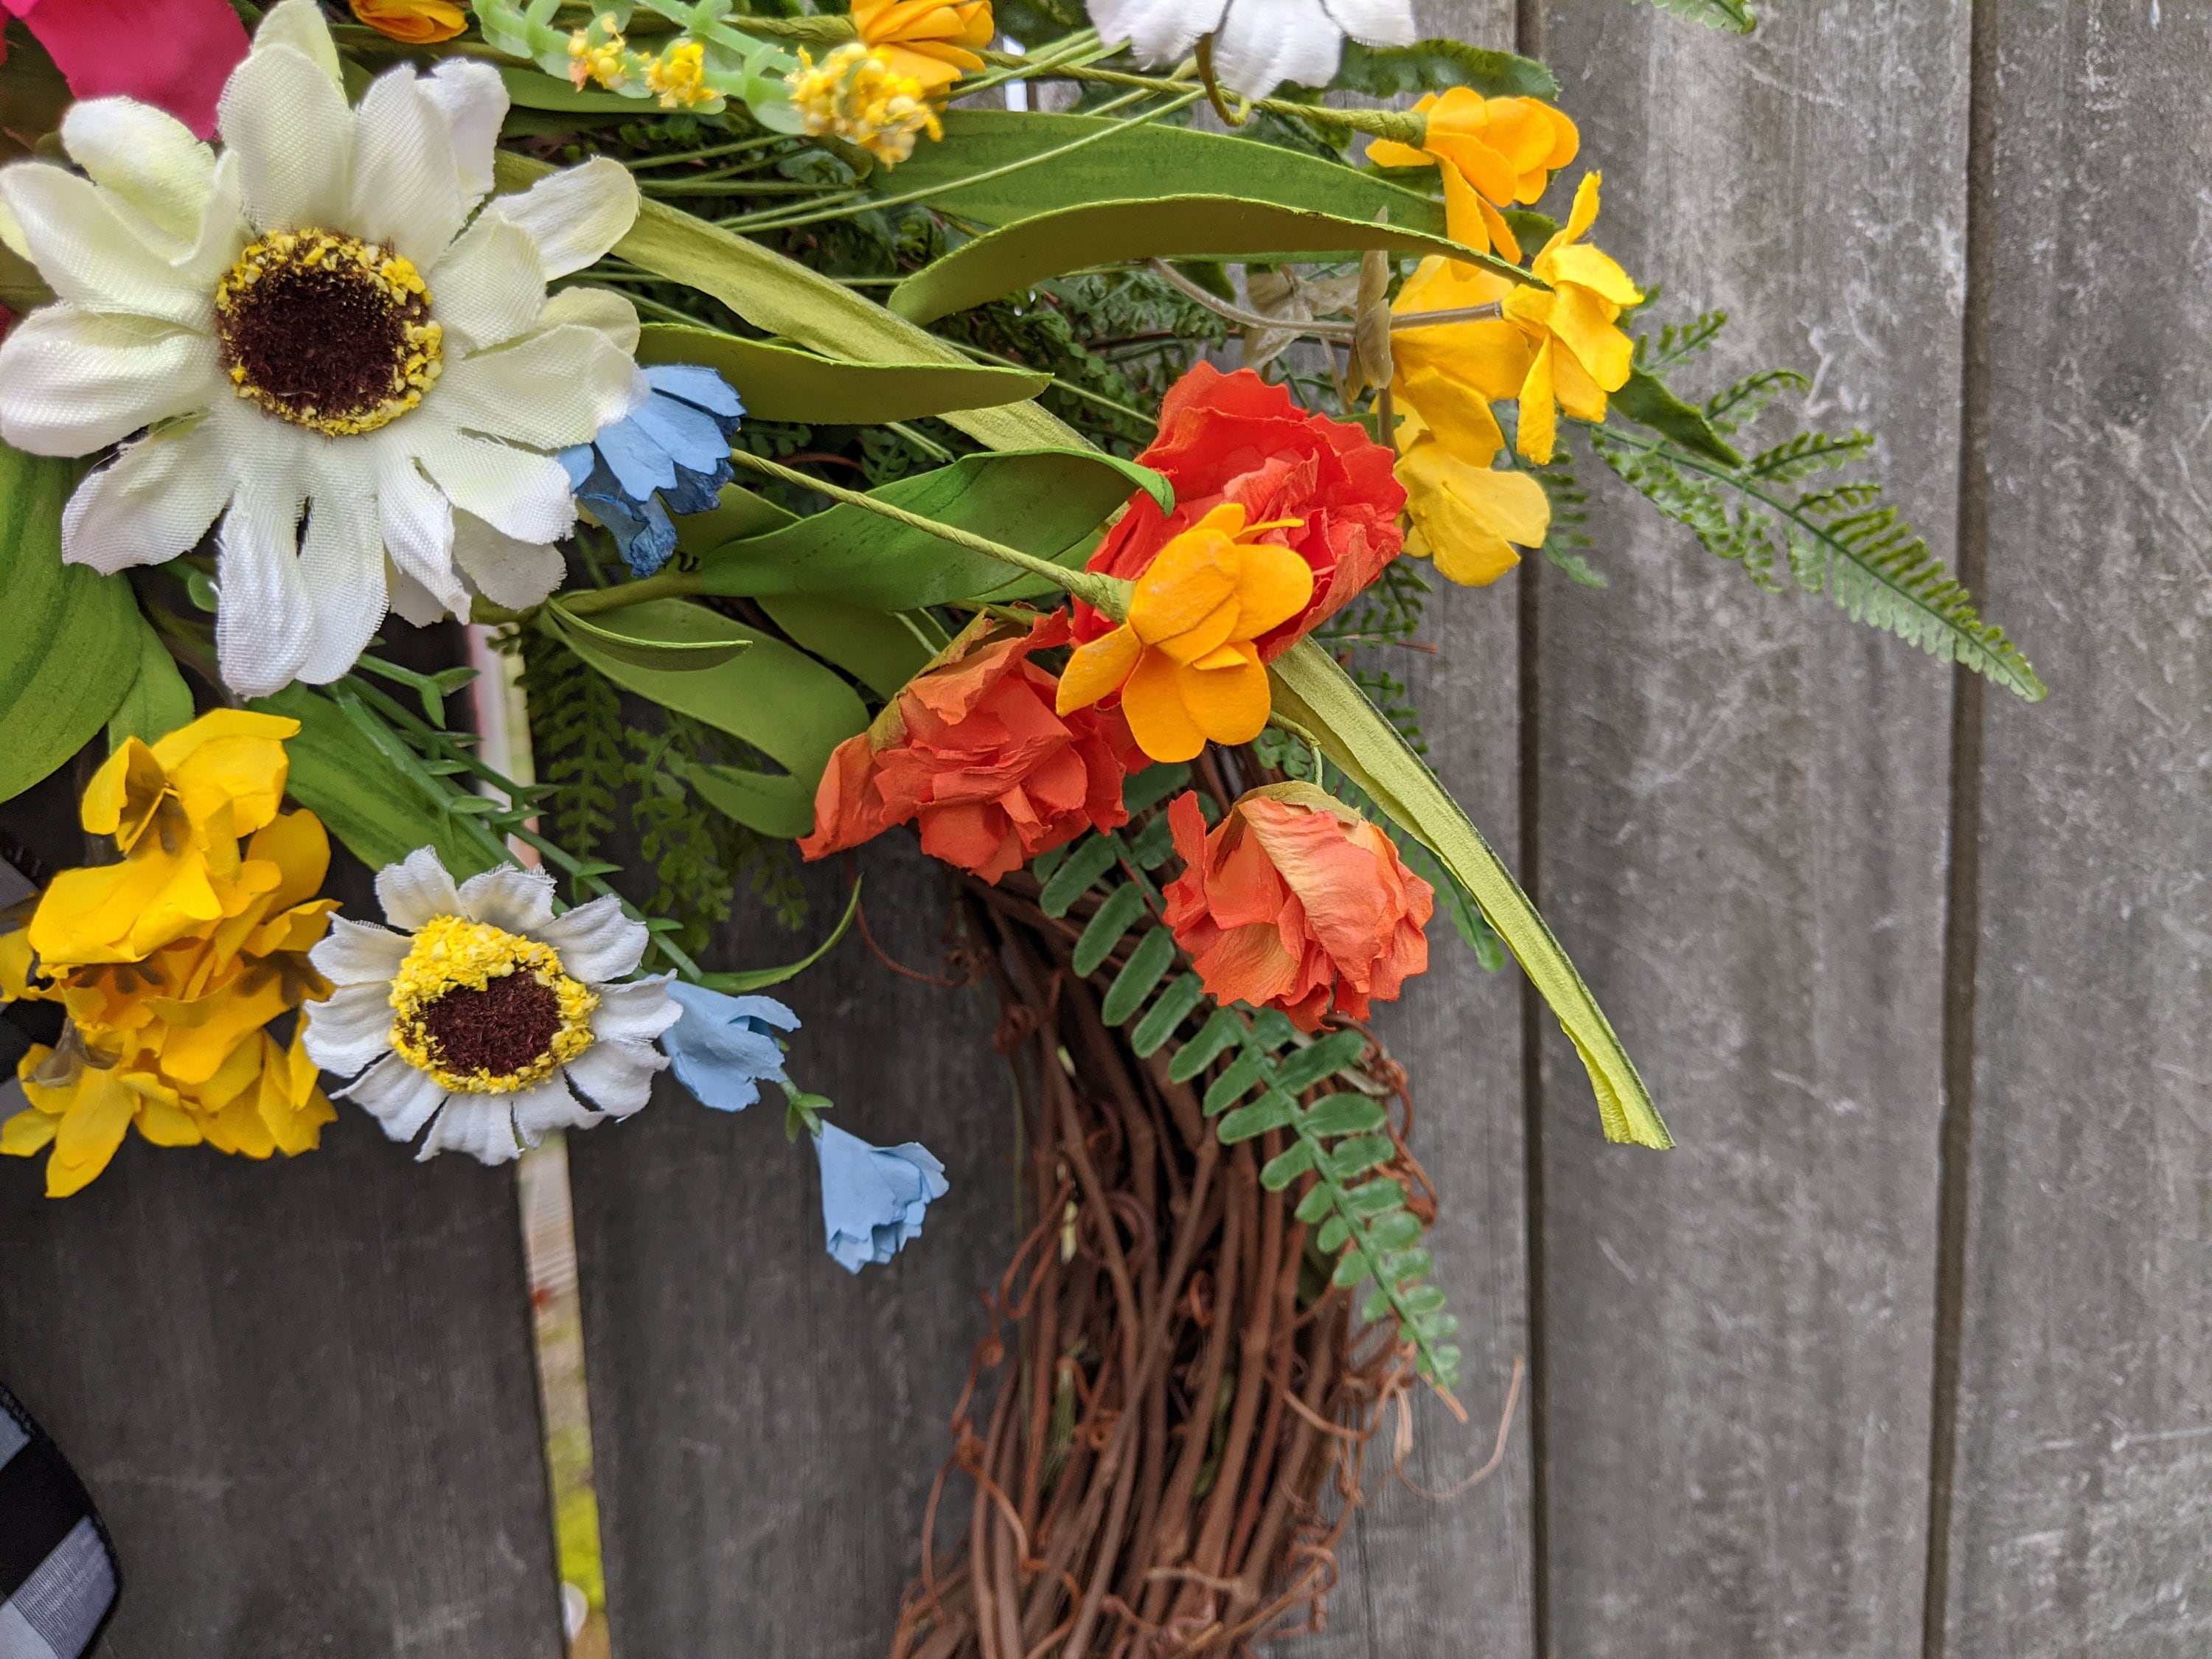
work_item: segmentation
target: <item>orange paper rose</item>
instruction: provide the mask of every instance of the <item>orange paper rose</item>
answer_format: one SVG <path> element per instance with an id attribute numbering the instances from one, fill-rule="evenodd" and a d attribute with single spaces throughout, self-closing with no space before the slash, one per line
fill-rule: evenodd
<path id="1" fill-rule="evenodd" d="M 1405 980 L 1427 968 L 1426 924 L 1433 912 L 1433 889 L 1406 868 L 1389 838 L 1350 808 L 1311 784 L 1288 781 L 1245 793 L 1209 836 L 1195 794 L 1184 793 L 1169 809 L 1176 849 L 1187 868 L 1166 890 L 1166 921 L 1216 1000 L 1279 1007 L 1301 1030 L 1314 1030 L 1329 1012 L 1364 1018 L 1371 1001 L 1395 1000 Z"/>
<path id="2" fill-rule="evenodd" d="M 1057 679 L 1029 659 L 1032 653 L 1068 642 L 1066 613 L 1054 611 L 1027 627 L 981 617 L 896 696 L 867 732 L 848 740 L 835 752 L 817 789 L 815 831 L 798 843 L 809 860 L 867 841 L 895 824 L 919 818 L 924 851 L 991 881 L 1089 830 L 1109 830 L 1126 822 L 1122 779 L 1144 763 L 1120 714 L 1086 709 L 1062 716 L 1054 713 Z"/>

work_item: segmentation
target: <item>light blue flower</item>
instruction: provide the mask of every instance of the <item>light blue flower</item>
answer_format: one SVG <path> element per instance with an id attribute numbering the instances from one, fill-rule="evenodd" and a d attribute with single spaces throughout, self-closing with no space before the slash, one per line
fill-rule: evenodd
<path id="1" fill-rule="evenodd" d="M 884 1264 L 920 1233 L 927 1206 L 950 1190 L 942 1164 L 917 1142 L 879 1149 L 825 1121 L 815 1139 L 823 1184 L 823 1205 L 829 1255 L 854 1274 L 866 1263 Z"/>
<path id="2" fill-rule="evenodd" d="M 602 429 L 592 443 L 562 450 L 559 455 L 577 498 L 614 534 L 626 563 L 641 577 L 658 572 L 674 550 L 678 536 L 669 514 L 703 513 L 718 504 L 720 489 L 734 477 L 728 451 L 744 410 L 742 400 L 717 372 L 702 366 L 673 364 L 649 367 L 641 371 L 653 392 L 633 414 Z"/>
<path id="3" fill-rule="evenodd" d="M 661 1046 L 671 1058 L 675 1076 L 703 1105 L 722 1111 L 738 1112 L 760 1099 L 760 1083 L 769 1080 L 788 1087 L 782 1050 L 775 1033 L 799 1030 L 800 1019 L 782 1003 L 766 996 L 730 996 L 677 980 L 669 985 L 669 993 L 683 1008 L 682 1017 L 660 1036 Z"/>

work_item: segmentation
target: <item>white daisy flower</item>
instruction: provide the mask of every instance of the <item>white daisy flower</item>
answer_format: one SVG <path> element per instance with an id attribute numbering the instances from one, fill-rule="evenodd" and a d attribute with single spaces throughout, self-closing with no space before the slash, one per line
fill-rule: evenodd
<path id="1" fill-rule="evenodd" d="M 1318 88 L 1335 76 L 1345 36 L 1370 46 L 1407 46 L 1418 38 L 1411 0 L 1089 0 L 1089 12 L 1103 40 L 1109 43 L 1128 40 L 1141 62 L 1150 64 L 1175 64 L 1188 55 L 1200 37 L 1212 34 L 1214 72 L 1223 86 L 1248 98 L 1263 98 L 1285 80 Z"/>
<path id="2" fill-rule="evenodd" d="M 670 1063 L 653 1042 L 683 1014 L 666 988 L 673 975 L 619 982 L 636 969 L 649 939 L 647 927 L 624 915 L 617 898 L 605 896 L 555 916 L 552 879 L 543 872 L 501 866 L 456 886 L 433 849 L 425 848 L 379 873 L 376 892 L 393 930 L 337 916 L 311 960 L 337 989 L 313 1008 L 303 1041 L 318 1066 L 356 1079 L 341 1091 L 377 1116 L 391 1139 L 408 1142 L 428 1126 L 417 1159 L 457 1149 L 489 1164 L 512 1160 L 555 1127 L 580 1128 L 634 1114 L 647 1103 L 653 1075 Z"/>
<path id="3" fill-rule="evenodd" d="M 637 316 L 627 300 L 591 289 L 547 296 L 546 283 L 595 262 L 633 223 L 639 196 L 627 169 L 603 157 L 483 206 L 507 95 L 490 64 L 450 59 L 429 76 L 393 69 L 349 108 L 331 39 L 315 0 L 284 0 L 270 10 L 220 101 L 220 156 L 166 112 L 118 96 L 72 106 L 60 137 L 81 174 L 40 161 L 0 168 L 0 240 L 34 264 L 59 300 L 20 320 L 0 347 L 0 439 L 30 453 L 80 457 L 125 441 L 118 459 L 84 479 L 64 510 L 63 558 L 106 572 L 169 560 L 193 548 L 220 515 L 217 641 L 225 679 L 246 696 L 337 678 L 356 659 L 392 601 L 413 616 L 466 611 L 472 589 L 514 609 L 537 603 L 561 580 L 557 542 L 576 517 L 566 473 L 551 452 L 587 441 L 635 403 Z"/>

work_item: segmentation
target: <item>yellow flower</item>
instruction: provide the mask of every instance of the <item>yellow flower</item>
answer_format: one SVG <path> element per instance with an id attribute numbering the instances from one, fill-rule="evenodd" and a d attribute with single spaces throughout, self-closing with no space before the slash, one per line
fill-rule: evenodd
<path id="1" fill-rule="evenodd" d="M 1489 400 L 1518 398 L 1517 452 L 1540 465 L 1549 463 L 1555 447 L 1558 409 L 1591 422 L 1605 419 L 1607 393 L 1625 385 L 1632 366 L 1633 343 L 1616 322 L 1623 307 L 1641 302 L 1643 295 L 1616 261 L 1582 240 L 1598 216 L 1600 175 L 1593 172 L 1581 180 L 1568 223 L 1545 245 L 1529 268 L 1549 289 L 1517 285 L 1480 269 L 1431 257 L 1404 286 L 1393 309 L 1401 314 L 1499 302 L 1505 315 L 1501 319 L 1398 331 L 1393 337 L 1394 362 L 1408 386 L 1425 372 L 1466 386 Z M 1453 422 L 1430 416 L 1431 428 L 1445 432 Z"/>
<path id="2" fill-rule="evenodd" d="M 468 13 L 451 0 L 350 0 L 351 9 L 358 20 L 388 37 L 411 45 L 434 44 L 456 38 L 468 27 Z"/>
<path id="3" fill-rule="evenodd" d="M 1480 422 L 1466 410 L 1457 429 L 1449 438 L 1428 425 L 1420 409 L 1411 410 L 1396 433 L 1401 453 L 1395 474 L 1407 491 L 1407 508 L 1414 524 L 1404 550 L 1413 556 L 1432 556 L 1438 573 L 1462 586 L 1484 586 L 1494 580 L 1519 562 L 1515 545 L 1540 546 L 1549 530 L 1549 502 L 1540 483 L 1522 471 L 1495 469 L 1492 464 L 1504 442 L 1480 394 L 1465 389 L 1461 395 L 1480 412 Z M 1424 386 L 1431 394 L 1431 407 L 1452 408 L 1452 401 Z M 1476 439 L 1480 424 L 1486 422 L 1489 437 L 1486 451 Z"/>
<path id="4" fill-rule="evenodd" d="M 707 85 L 704 77 L 704 45 L 696 41 L 684 41 L 668 46 L 646 68 L 647 86 L 665 108 L 686 108 L 718 100 L 723 95 Z"/>
<path id="5" fill-rule="evenodd" d="M 1580 147 L 1577 129 L 1565 114 L 1536 99 L 1522 97 L 1486 98 L 1467 88 L 1453 88 L 1441 94 L 1427 94 L 1413 107 L 1429 118 L 1425 146 L 1422 149 L 1389 141 L 1377 141 L 1369 147 L 1369 160 L 1387 167 L 1439 166 L 1443 173 L 1449 233 L 1455 240 L 1485 252 L 1493 247 L 1517 263 L 1521 247 L 1498 209 L 1538 201 L 1553 172 L 1572 161 Z"/>
<path id="6" fill-rule="evenodd" d="M 942 137 L 942 125 L 919 79 L 894 72 L 883 54 L 855 42 L 836 48 L 818 67 L 804 48 L 799 52 L 801 67 L 787 76 L 793 104 L 800 112 L 805 131 L 811 136 L 834 135 L 859 146 L 888 166 L 909 157 L 918 135 L 926 131 L 933 140 Z"/>
<path id="7" fill-rule="evenodd" d="M 300 730 L 292 720 L 234 710 L 218 710 L 150 745 L 132 738 L 96 772 L 82 803 L 81 820 L 88 834 L 112 836 L 125 859 L 118 864 L 64 872 L 51 886 L 30 926 L 28 944 L 48 972 L 93 963 L 135 961 L 194 930 L 241 913 L 256 895 L 275 890 L 282 872 L 265 860 L 240 860 L 237 842 L 276 818 L 288 769 L 282 740 Z"/>
<path id="8" fill-rule="evenodd" d="M 1062 715 L 1118 693 L 1138 745 L 1156 762 L 1181 762 L 1198 756 L 1208 740 L 1227 744 L 1248 742 L 1265 726 L 1272 707 L 1266 672 L 1255 641 L 1301 611 L 1312 596 L 1313 572 L 1289 549 L 1249 539 L 1283 523 L 1248 526 L 1241 503 L 1219 505 L 1162 549 L 1136 582 L 1126 623 L 1075 649 L 1063 673 L 1055 702 Z"/>
<path id="9" fill-rule="evenodd" d="M 916 81 L 925 94 L 934 94 L 957 81 L 963 72 L 981 69 L 984 63 L 973 49 L 988 46 L 996 29 L 988 0 L 854 0 L 850 11 L 863 45 L 878 53 L 894 74 Z"/>

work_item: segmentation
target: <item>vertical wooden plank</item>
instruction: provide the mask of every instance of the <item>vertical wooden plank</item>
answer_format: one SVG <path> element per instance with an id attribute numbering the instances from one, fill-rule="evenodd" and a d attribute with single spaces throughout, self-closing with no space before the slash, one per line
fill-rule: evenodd
<path id="1" fill-rule="evenodd" d="M 0 1371 L 76 1465 L 112 1529 L 125 1573 L 125 1596 L 100 1651 L 112 1659 L 211 1659 L 313 1653 L 507 1659 L 558 1655 L 562 1642 L 513 1176 L 447 1157 L 423 1169 L 344 1103 L 317 1153 L 264 1164 L 130 1141 L 92 1188 L 58 1203 L 42 1197 L 42 1161 L 0 1160 Z M 355 915 L 374 915 L 367 872 L 341 856 L 328 889 Z M 23 824 L 9 808 L 15 838 L 72 857 L 68 823 Z M 40 797 L 69 808 L 66 791 Z"/>
<path id="2" fill-rule="evenodd" d="M 1547 573 L 1542 603 L 1540 888 L 1544 907 L 1638 1057 L 1682 1146 L 1662 1157 L 1603 1146 L 1579 1064 L 1545 1021 L 1549 1646 L 1571 1656 L 1905 1654 L 1920 1642 L 1935 1247 L 1948 670 L 1797 593 L 1764 594 L 1620 489 L 1604 489 L 1595 521 L 1608 592 L 1581 592 Z M 1968 62 L 1966 9 L 1856 0 L 1810 8 L 1763 7 L 1756 37 L 1723 37 L 1641 7 L 1559 3 L 1546 9 L 1547 47 L 1584 137 L 1581 162 L 1607 174 L 1597 240 L 1646 283 L 1664 283 L 1666 317 L 1723 306 L 1735 317 L 1711 378 L 1789 362 L 1817 376 L 1811 409 L 1832 425 L 1869 424 L 1885 434 L 1880 471 L 1939 550 L 1954 526 Z"/>
<path id="3" fill-rule="evenodd" d="M 2204 290 L 2202 179 L 2212 165 L 2212 118 L 2196 68 L 2212 52 L 2212 18 L 2201 5 L 1998 5 L 1990 582 L 1991 602 L 2027 641 L 2053 696 L 2034 709 L 1993 698 L 1987 714 L 1975 1116 L 1947 1652 L 1956 1659 L 2075 1655 L 2178 1659 L 2212 1650 L 2212 1304 L 2205 1269 L 2212 1239 L 2212 898 L 2208 898 L 2212 590 L 2203 434 L 2212 403 L 2212 305 Z"/>
<path id="4" fill-rule="evenodd" d="M 805 1654 L 811 1659 L 873 1659 L 887 1648 L 902 1588 L 919 1566 L 918 1534 L 932 1479 L 952 1446 L 946 1425 L 987 1323 L 978 1298 L 1001 1274 L 1015 1245 L 1011 1084 L 990 1041 L 996 1013 L 987 989 L 943 990 L 894 975 L 854 937 L 782 993 L 805 1024 L 793 1042 L 793 1076 L 836 1101 L 835 1121 L 878 1146 L 920 1139 L 945 1161 L 951 1190 L 931 1207 L 923 1235 L 893 1263 L 850 1277 L 825 1255 L 816 1161 L 806 1144 L 787 1145 L 776 1094 L 736 1118 L 706 1110 L 670 1083 L 637 1120 L 571 1138 L 569 1145 L 612 1638 L 617 1654 Z M 947 892 L 943 873 L 901 832 L 863 851 L 868 918 L 886 951 L 919 970 L 939 972 Z M 726 940 L 740 961 L 763 963 L 802 953 L 792 937 L 748 908 Z M 809 880 L 817 928 L 839 914 L 844 887 L 833 866 Z M 940 1549 L 958 1534 L 963 1512 L 949 1514 Z"/>

